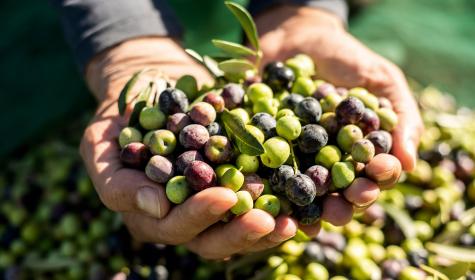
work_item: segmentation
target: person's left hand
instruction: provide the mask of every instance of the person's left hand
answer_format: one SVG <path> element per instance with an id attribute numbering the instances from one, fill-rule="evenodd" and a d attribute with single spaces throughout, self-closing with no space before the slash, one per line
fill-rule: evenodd
<path id="1" fill-rule="evenodd" d="M 358 178 L 340 195 L 333 195 L 325 198 L 322 219 L 336 225 L 343 225 L 350 221 L 354 212 L 363 210 L 371 205 L 377 199 L 381 189 L 391 188 L 397 181 L 402 169 L 410 170 L 415 166 L 417 144 L 423 127 L 416 103 L 412 95 L 402 72 L 393 64 L 371 51 L 346 32 L 340 19 L 334 15 L 322 10 L 305 7 L 283 6 L 262 13 L 256 20 L 256 25 L 261 35 L 260 40 L 262 50 L 264 54 L 263 65 L 271 61 L 284 60 L 300 53 L 306 54 L 312 57 L 316 64 L 317 76 L 338 86 L 350 88 L 359 86 L 364 87 L 376 95 L 388 98 L 392 103 L 400 121 L 392 133 L 393 139 L 392 155 L 382 154 L 377 156 L 367 165 L 366 172 L 372 180 L 364 178 Z"/>

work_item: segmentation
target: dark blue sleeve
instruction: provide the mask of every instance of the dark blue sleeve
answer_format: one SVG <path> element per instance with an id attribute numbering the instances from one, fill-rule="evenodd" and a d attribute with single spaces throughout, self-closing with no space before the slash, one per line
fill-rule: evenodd
<path id="1" fill-rule="evenodd" d="M 249 8 L 251 13 L 254 15 L 264 11 L 269 8 L 275 5 L 284 4 L 302 5 L 326 10 L 336 15 L 346 24 L 348 17 L 348 6 L 345 0 L 251 0 L 250 6 Z"/>
<path id="2" fill-rule="evenodd" d="M 54 7 L 58 10 L 66 39 L 71 46 L 78 64 L 82 71 L 90 59 L 96 54 L 112 46 L 130 38 L 148 36 L 162 36 L 179 37 L 181 34 L 181 28 L 171 9 L 167 6 L 166 1 L 154 0 L 50 0 Z"/>

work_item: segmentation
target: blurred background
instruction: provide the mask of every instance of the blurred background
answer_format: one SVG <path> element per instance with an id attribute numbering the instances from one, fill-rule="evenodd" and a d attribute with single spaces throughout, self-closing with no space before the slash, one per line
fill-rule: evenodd
<path id="1" fill-rule="evenodd" d="M 200 261 L 192 258 L 174 259 L 188 254 L 180 248 L 142 248 L 130 243 L 118 217 L 102 208 L 79 160 L 77 149 L 81 134 L 96 105 L 86 88 L 63 36 L 55 11 L 44 1 L 27 0 L 23 1 L 3 0 L 0 4 L 0 16 L 3 22 L 0 34 L 0 121 L 3 125 L 0 141 L 0 267 L 8 267 L 21 261 L 31 269 L 46 271 L 74 267 L 66 271 L 71 279 L 86 279 L 79 263 L 94 263 L 99 276 L 110 268 L 120 270 L 126 262 L 157 262 L 163 265 L 175 262 L 175 267 L 194 267 L 198 270 Z M 475 0 L 353 0 L 349 31 L 371 48 L 399 65 L 410 79 L 422 87 L 433 85 L 452 94 L 461 105 L 475 107 L 475 101 L 472 83 L 475 75 Z M 205 53 L 210 51 L 209 38 L 197 38 L 185 33 L 185 44 Z M 185 5 L 199 12 L 202 8 L 198 1 L 172 0 L 173 7 Z M 123 257 L 135 249 L 141 260 Z M 182 17 L 185 28 L 207 28 L 203 26 L 188 26 L 189 22 Z M 154 250 L 165 250 L 161 254 L 167 258 L 149 257 L 156 254 Z M 228 39 L 237 38 L 239 31 L 228 34 Z M 47 273 L 44 279 L 52 279 L 52 274 Z M 65 279 L 62 273 L 56 279 Z"/>

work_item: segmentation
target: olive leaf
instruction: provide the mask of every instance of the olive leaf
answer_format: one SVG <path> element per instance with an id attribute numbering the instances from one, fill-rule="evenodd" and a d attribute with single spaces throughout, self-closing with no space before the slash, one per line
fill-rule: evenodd
<path id="1" fill-rule="evenodd" d="M 175 88 L 182 90 L 186 95 L 189 100 L 193 100 L 195 99 L 197 94 L 198 94 L 198 85 L 196 80 L 193 76 L 189 75 L 184 75 L 178 79 L 176 83 Z"/>
<path id="2" fill-rule="evenodd" d="M 412 220 L 407 212 L 392 205 L 387 203 L 379 202 L 379 204 L 383 207 L 386 212 L 395 222 L 401 229 L 401 230 L 407 239 L 416 237 L 416 233 L 414 225 L 412 221 Z"/>
<path id="3" fill-rule="evenodd" d="M 227 73 L 243 73 L 249 70 L 255 70 L 255 66 L 250 62 L 248 60 L 242 59 L 228 59 L 230 60 L 223 61 L 218 64 L 219 69 Z"/>
<path id="4" fill-rule="evenodd" d="M 185 52 L 191 57 L 197 61 L 197 62 L 202 63 L 204 62 L 202 56 L 195 51 L 191 49 L 185 49 Z"/>
<path id="5" fill-rule="evenodd" d="M 211 57 L 207 56 L 202 57 L 202 56 L 195 51 L 191 49 L 185 49 L 185 52 L 191 57 L 204 66 L 208 71 L 211 74 L 215 77 L 219 77 L 223 75 L 222 71 L 217 67 L 217 62 L 212 59 Z"/>
<path id="6" fill-rule="evenodd" d="M 434 268 L 428 266 L 423 264 L 419 264 L 420 268 L 428 273 L 432 274 L 433 275 L 435 279 L 440 278 L 442 280 L 449 280 L 449 279 L 446 275 L 439 271 Z"/>
<path id="7" fill-rule="evenodd" d="M 294 240 L 298 242 L 307 242 L 311 240 L 311 238 L 304 232 L 300 229 L 297 229 L 297 231 L 293 239 Z"/>
<path id="8" fill-rule="evenodd" d="M 237 43 L 222 40 L 214 39 L 212 41 L 213 45 L 226 53 L 236 57 L 249 56 L 256 56 L 257 54 L 255 51 L 247 47 Z"/>
<path id="9" fill-rule="evenodd" d="M 144 107 L 146 107 L 148 101 L 153 88 L 153 83 L 150 83 L 148 86 L 141 90 L 138 96 L 132 112 L 129 121 L 129 126 L 134 126 L 138 124 L 139 123 L 139 119 L 140 113 Z"/>
<path id="10" fill-rule="evenodd" d="M 239 22 L 245 33 L 251 45 L 260 53 L 260 48 L 257 30 L 256 26 L 249 12 L 245 8 L 238 4 L 230 1 L 226 1 L 225 4 L 227 7 L 234 15 Z"/>
<path id="11" fill-rule="evenodd" d="M 459 238 L 462 234 L 466 232 L 468 227 L 475 223 L 475 207 L 472 207 L 461 214 L 459 220 L 460 227 L 456 229 L 457 230 L 447 228 L 447 227 L 433 239 L 434 242 L 441 243 L 451 243 L 459 239 Z"/>
<path id="12" fill-rule="evenodd" d="M 426 245 L 426 249 L 434 253 L 449 259 L 456 261 L 462 262 L 475 263 L 475 248 L 465 248 L 454 246 L 430 242 L 425 244 Z"/>
<path id="13" fill-rule="evenodd" d="M 246 130 L 245 125 L 241 119 L 237 116 L 226 110 L 221 114 L 221 119 L 225 128 L 227 134 L 229 138 L 234 139 L 235 143 L 237 147 L 241 153 L 249 155 L 256 156 L 260 155 L 264 153 L 264 148 L 262 144 L 250 133 Z"/>
<path id="14" fill-rule="evenodd" d="M 471 264 L 466 262 L 456 262 L 448 266 L 439 266 L 437 267 L 438 271 L 442 273 L 448 277 L 450 279 L 456 279 L 461 280 L 466 278 L 460 278 L 467 274 L 470 270 Z"/>
<path id="15" fill-rule="evenodd" d="M 204 55 L 206 56 L 203 56 L 204 65 L 214 76 L 219 77 L 223 75 L 223 73 L 218 66 L 218 62 L 217 62 L 212 58 L 208 56 Z"/>
<path id="16" fill-rule="evenodd" d="M 122 115 L 124 114 L 127 104 L 128 95 L 137 81 L 140 75 L 147 70 L 144 70 L 146 69 L 135 72 L 125 85 L 123 89 L 121 91 L 118 100 L 118 104 L 119 114 Z"/>

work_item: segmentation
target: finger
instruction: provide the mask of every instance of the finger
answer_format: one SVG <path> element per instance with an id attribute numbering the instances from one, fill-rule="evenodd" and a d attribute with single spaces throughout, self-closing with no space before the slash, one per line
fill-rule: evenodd
<path id="1" fill-rule="evenodd" d="M 405 77 L 400 69 L 381 58 L 378 58 L 383 66 L 381 70 L 383 74 L 383 79 L 374 79 L 370 78 L 368 81 L 368 89 L 380 95 L 387 97 L 392 103 L 394 110 L 398 116 L 398 124 L 392 132 L 393 136 L 393 145 L 392 152 L 401 162 L 404 170 L 409 171 L 413 169 L 415 165 L 417 154 L 417 148 L 423 128 L 423 124 L 417 104 L 411 91 L 410 90 Z"/>
<path id="2" fill-rule="evenodd" d="M 207 259 L 221 259 L 247 249 L 252 246 L 260 239 L 272 232 L 275 228 L 275 222 L 272 216 L 266 212 L 259 209 L 253 209 L 246 213 L 237 217 L 229 223 L 216 225 L 201 234 L 186 245 L 189 249 Z"/>
<path id="3" fill-rule="evenodd" d="M 322 219 L 336 226 L 340 226 L 348 223 L 352 219 L 353 213 L 353 209 L 352 204 L 345 200 L 345 199 L 340 193 L 334 193 L 327 196 L 324 200 L 323 204 L 323 208 Z"/>
<path id="4" fill-rule="evenodd" d="M 401 162 L 402 166 L 405 171 L 411 171 L 415 167 L 417 155 L 417 147 L 419 143 L 420 136 L 422 132 L 422 123 L 418 122 L 419 117 L 414 115 L 413 113 L 403 114 L 398 112 L 399 118 L 399 122 L 396 128 L 392 131 L 393 139 L 393 143 L 392 152 Z"/>
<path id="5" fill-rule="evenodd" d="M 378 184 L 379 187 L 384 190 L 393 187 L 398 180 L 401 174 L 402 170 L 401 164 L 399 160 L 395 157 L 391 155 L 387 154 L 377 154 L 365 167 L 365 172 L 368 177 L 369 178 Z"/>
<path id="6" fill-rule="evenodd" d="M 127 216 L 126 222 L 131 230 L 135 230 L 134 237 L 142 241 L 153 242 L 158 243 L 163 242 L 169 244 L 179 244 L 187 242 L 212 225 L 219 221 L 228 210 L 237 202 L 237 198 L 235 194 L 232 190 L 221 187 L 212 187 L 204 190 L 188 198 L 183 204 L 176 206 L 162 219 L 155 219 L 142 215 Z"/>
<path id="7" fill-rule="evenodd" d="M 298 228 L 298 224 L 296 220 L 291 218 L 287 216 L 280 216 L 275 219 L 275 227 L 274 231 L 260 240 L 245 252 L 252 252 L 261 251 L 267 249 L 272 248 L 291 238 L 295 236 Z"/>
<path id="8" fill-rule="evenodd" d="M 105 111 L 98 115 L 93 122 L 86 130 L 81 144 L 80 151 L 98 194 L 101 200 L 109 209 L 122 212 L 137 211 L 141 211 L 156 218 L 160 218 L 166 215 L 170 206 L 165 194 L 164 189 L 159 185 L 148 179 L 142 171 L 124 168 L 119 158 L 120 148 L 117 141 L 117 136 L 120 131 L 119 119 L 115 113 L 118 110 L 113 107 L 100 109 Z"/>
<path id="9" fill-rule="evenodd" d="M 361 177 L 354 180 L 352 184 L 343 192 L 345 198 L 355 206 L 359 208 L 363 207 L 368 206 L 374 202 L 379 196 L 380 190 L 378 185 L 372 181 L 366 178 Z"/>
<path id="10" fill-rule="evenodd" d="M 321 223 L 319 220 L 317 223 L 310 225 L 299 225 L 299 229 L 303 231 L 308 237 L 313 238 L 317 236 L 321 229 Z"/>

